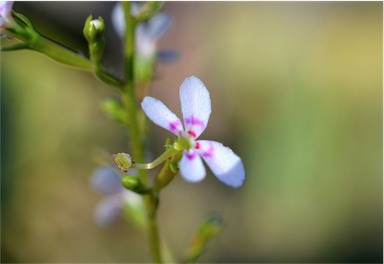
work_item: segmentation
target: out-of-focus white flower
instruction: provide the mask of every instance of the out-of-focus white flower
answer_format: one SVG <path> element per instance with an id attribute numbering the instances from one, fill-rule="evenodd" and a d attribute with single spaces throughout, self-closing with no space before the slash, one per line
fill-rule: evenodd
<path id="1" fill-rule="evenodd" d="M 143 208 L 143 203 L 141 197 L 137 194 L 122 187 L 120 181 L 121 173 L 111 166 L 104 166 L 96 169 L 91 176 L 91 186 L 98 192 L 105 196 L 96 207 L 95 212 L 95 222 L 100 226 L 105 227 L 110 225 L 118 219 L 118 217 L 122 215 L 125 206 L 131 207 L 134 211 L 138 212 Z M 141 216 L 133 216 L 137 218 Z"/>
<path id="2" fill-rule="evenodd" d="M 144 58 L 149 58 L 156 55 L 157 51 L 157 42 L 163 35 L 169 27 L 171 23 L 170 17 L 162 13 L 158 13 L 149 20 L 138 25 L 136 29 L 136 48 L 138 55 Z M 125 36 L 125 31 L 126 29 L 124 11 L 120 2 L 114 8 L 112 12 L 112 22 L 115 29 L 119 36 L 123 39 Z M 137 5 L 132 4 L 132 15 L 136 14 L 139 10 Z"/>
<path id="3" fill-rule="evenodd" d="M 204 140 L 196 140 L 206 128 L 211 112 L 211 102 L 209 92 L 200 79 L 192 76 L 183 81 L 180 88 L 180 98 L 182 111 L 184 122 L 184 128 L 179 118 L 160 101 L 152 97 L 146 96 L 141 104 L 144 111 L 150 120 L 156 124 L 168 130 L 179 137 L 188 147 L 183 152 L 183 156 L 178 164 L 181 176 L 186 180 L 192 182 L 197 182 L 202 180 L 206 176 L 206 171 L 201 160 L 204 160 L 219 180 L 228 185 L 234 187 L 241 187 L 245 177 L 245 172 L 243 164 L 241 160 L 231 149 L 216 141 Z"/>

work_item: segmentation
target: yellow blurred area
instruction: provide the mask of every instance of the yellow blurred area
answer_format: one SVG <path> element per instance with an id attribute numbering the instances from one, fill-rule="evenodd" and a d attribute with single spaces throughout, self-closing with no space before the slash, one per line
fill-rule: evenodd
<path id="1" fill-rule="evenodd" d="M 159 215 L 160 232 L 176 259 L 182 258 L 190 238 L 208 213 L 215 210 L 223 215 L 225 226 L 224 232 L 212 241 L 200 261 L 208 263 L 277 262 L 382 262 L 383 217 L 382 204 L 382 126 L 383 16 L 382 2 L 166 2 L 163 11 L 172 17 L 173 24 L 159 44 L 162 49 L 175 49 L 181 54 L 177 62 L 159 64 L 156 70 L 158 77 L 151 88 L 151 95 L 161 100 L 180 116 L 178 91 L 181 80 L 190 75 L 197 75 L 210 91 L 213 110 L 209 125 L 200 138 L 219 141 L 233 149 L 243 160 L 246 170 L 246 181 L 241 189 L 232 189 L 218 182 L 210 172 L 202 183 L 190 184 L 177 177 L 162 193 Z M 89 185 L 90 174 L 98 165 L 94 157 L 100 149 L 112 153 L 128 151 L 127 131 L 106 117 L 99 106 L 104 98 L 117 95 L 113 89 L 100 83 L 89 74 L 68 69 L 32 51 L 1 52 L 1 150 L 2 240 L 1 257 L 4 262 L 106 262 L 146 262 L 150 261 L 146 236 L 122 219 L 109 228 L 102 229 L 93 222 L 93 210 L 102 197 L 92 191 Z M 97 5 L 81 3 L 17 2 L 13 8 L 31 18 L 41 32 L 54 35 L 54 39 L 68 39 L 67 43 L 84 45 L 81 34 L 82 24 L 91 9 L 94 16 L 105 15 L 107 32 L 112 30 L 108 16 L 113 4 L 99 1 Z M 108 33 L 106 60 L 109 67 L 119 67 L 119 41 L 115 33 Z M 152 126 L 152 158 L 162 152 L 165 138 L 172 135 L 158 127 Z M 72 18 L 76 21 L 56 32 L 54 24 L 63 25 Z M 50 14 L 44 20 L 44 11 Z"/>

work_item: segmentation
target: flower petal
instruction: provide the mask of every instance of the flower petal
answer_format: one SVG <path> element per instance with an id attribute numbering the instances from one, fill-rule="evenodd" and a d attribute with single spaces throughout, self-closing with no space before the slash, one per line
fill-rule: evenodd
<path id="1" fill-rule="evenodd" d="M 150 38 L 154 41 L 157 41 L 167 30 L 171 24 L 171 20 L 170 17 L 164 14 L 160 13 L 158 13 L 149 20 L 146 25 L 146 32 Z"/>
<path id="2" fill-rule="evenodd" d="M 94 214 L 94 218 L 96 223 L 100 226 L 105 227 L 110 225 L 117 220 L 118 216 L 121 214 L 122 210 L 122 199 L 120 195 L 121 194 L 117 195 L 112 195 L 105 198 L 97 205 Z"/>
<path id="3" fill-rule="evenodd" d="M 7 25 L 12 19 L 12 7 L 14 2 L 12 1 L 0 1 L 0 28 L 5 28 Z"/>
<path id="4" fill-rule="evenodd" d="M 14 3 L 14 1 L 0 1 L 0 16 L 5 18 L 9 18 L 11 17 L 11 13 L 12 7 Z"/>
<path id="5" fill-rule="evenodd" d="M 104 167 L 97 168 L 93 173 L 91 177 L 91 184 L 94 189 L 100 193 L 108 195 L 120 192 L 120 191 L 124 190 L 120 182 L 120 173 L 112 166 L 102 166 Z"/>
<path id="6" fill-rule="evenodd" d="M 197 152 L 192 149 L 190 150 L 185 150 L 183 154 L 182 158 L 179 163 L 180 174 L 186 181 L 193 182 L 198 182 L 202 180 L 205 176 L 206 175 L 206 171 L 202 162 L 202 161 Z"/>
<path id="7" fill-rule="evenodd" d="M 125 15 L 123 7 L 120 1 L 114 7 L 111 14 L 112 24 L 115 30 L 121 39 L 124 39 L 125 35 L 126 28 L 125 19 Z M 136 3 L 132 2 L 131 5 L 131 14 L 135 16 L 136 15 L 137 15 L 140 9 L 140 6 Z"/>
<path id="8" fill-rule="evenodd" d="M 179 59 L 180 57 L 180 55 L 178 51 L 169 49 L 170 50 L 159 50 L 157 54 L 157 59 L 161 62 L 170 63 L 168 62 L 173 62 Z"/>
<path id="9" fill-rule="evenodd" d="M 181 122 L 179 118 L 171 111 L 159 100 L 152 97 L 146 96 L 143 100 L 141 104 L 143 110 L 149 119 L 158 125 L 170 131 L 176 135 L 181 135 L 183 131 L 183 127 Z"/>
<path id="10" fill-rule="evenodd" d="M 125 21 L 125 16 L 123 8 L 121 3 L 119 1 L 114 7 L 111 14 L 112 24 L 116 32 L 121 39 L 124 39 L 125 35 L 126 28 Z"/>
<path id="11" fill-rule="evenodd" d="M 245 172 L 243 164 L 240 158 L 229 148 L 218 142 L 205 140 L 200 140 L 196 142 L 195 148 L 219 180 L 228 185 L 236 188 L 241 186 L 245 178 Z"/>
<path id="12" fill-rule="evenodd" d="M 192 76 L 185 79 L 182 83 L 180 89 L 180 98 L 183 117 L 184 118 L 185 130 L 188 134 L 194 138 L 199 137 L 206 127 L 211 113 L 211 102 L 209 93 L 207 89 L 204 85 L 201 80 L 196 77 Z"/>

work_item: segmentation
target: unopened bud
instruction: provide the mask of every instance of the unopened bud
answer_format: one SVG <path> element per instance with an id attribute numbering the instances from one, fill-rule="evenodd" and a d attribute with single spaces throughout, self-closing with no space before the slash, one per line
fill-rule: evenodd
<path id="1" fill-rule="evenodd" d="M 121 170 L 125 172 L 132 166 L 132 160 L 130 155 L 126 153 L 120 153 L 112 155 L 113 157 L 113 162 L 117 168 L 118 167 Z"/>
<path id="2" fill-rule="evenodd" d="M 83 31 L 83 33 L 88 42 L 93 43 L 99 41 L 99 39 L 103 37 L 105 27 L 104 26 L 104 22 L 102 18 L 100 17 L 97 19 L 93 19 L 91 14 L 87 19 L 84 26 Z"/>
<path id="3" fill-rule="evenodd" d="M 140 194 L 144 194 L 148 192 L 148 191 L 142 183 L 137 176 L 133 175 L 125 175 L 121 178 L 121 182 L 123 186 L 127 189 Z"/>
<path id="4" fill-rule="evenodd" d="M 103 19 L 100 17 L 97 19 L 93 20 L 91 15 L 89 16 L 85 23 L 83 30 L 83 33 L 88 42 L 89 51 L 91 60 L 97 62 L 99 62 L 102 58 L 103 53 L 104 49 L 104 32 L 105 28 Z"/>

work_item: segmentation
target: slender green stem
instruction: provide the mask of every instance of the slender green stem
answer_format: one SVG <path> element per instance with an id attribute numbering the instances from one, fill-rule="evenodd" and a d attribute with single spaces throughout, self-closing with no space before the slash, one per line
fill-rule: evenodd
<path id="1" fill-rule="evenodd" d="M 145 196 L 148 198 L 147 203 L 149 211 L 148 212 L 148 229 L 150 241 L 150 244 L 151 252 L 153 263 L 162 263 L 160 240 L 157 223 L 156 217 L 159 201 L 159 199 L 158 194 L 152 194 L 148 196 Z"/>
<path id="2" fill-rule="evenodd" d="M 143 163 L 145 164 L 138 163 L 134 163 L 132 164 L 132 168 L 143 169 L 152 169 L 156 167 L 178 152 L 174 147 L 170 148 L 163 153 L 157 158 L 153 161 L 149 163 Z"/>
<path id="3" fill-rule="evenodd" d="M 74 52 L 67 49 L 60 45 L 59 45 L 52 41 L 43 37 L 39 37 L 36 41 L 33 42 L 31 47 L 32 49 L 44 54 L 60 63 L 83 70 L 88 71 L 92 70 L 92 63 L 86 58 Z"/>
<path id="4" fill-rule="evenodd" d="M 127 123 L 132 149 L 132 153 L 137 162 L 144 162 L 144 150 L 139 124 L 135 88 L 134 62 L 135 60 L 135 27 L 136 25 L 131 15 L 131 3 L 127 1 L 122 2 L 124 10 L 126 27 L 125 38 L 125 48 L 124 52 L 125 66 L 125 72 L 126 82 L 122 92 L 123 103 L 128 115 L 128 119 Z M 158 196 L 153 194 L 144 196 L 144 200 L 147 211 L 148 234 L 150 243 L 150 247 L 153 263 L 162 263 L 160 247 L 160 241 L 156 219 L 156 215 L 158 206 Z M 147 185 L 148 183 L 146 170 L 139 170 L 139 176 L 143 184 Z"/>
<path id="5" fill-rule="evenodd" d="M 27 44 L 30 49 L 36 51 L 45 55 L 58 62 L 66 65 L 72 67 L 82 70 L 87 71 L 92 71 L 93 66 L 91 61 L 85 57 L 58 44 L 40 35 L 35 34 L 32 40 L 23 38 L 23 35 L 17 33 L 9 30 L 8 29 L 6 33 L 18 39 Z"/>

